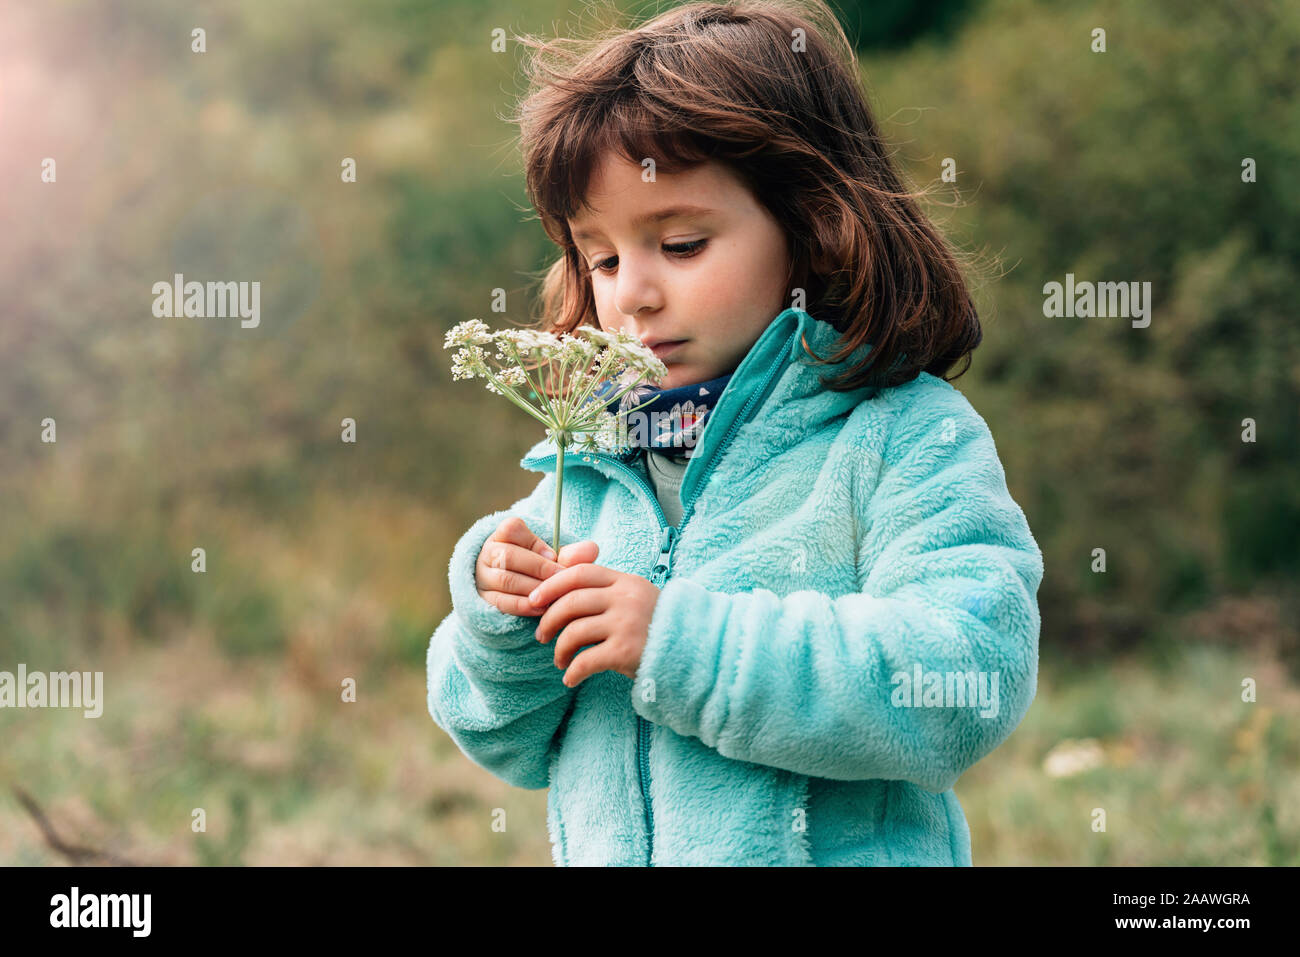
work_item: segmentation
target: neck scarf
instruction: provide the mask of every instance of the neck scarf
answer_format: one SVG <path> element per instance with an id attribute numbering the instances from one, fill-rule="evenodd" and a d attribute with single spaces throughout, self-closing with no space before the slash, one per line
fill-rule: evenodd
<path id="1" fill-rule="evenodd" d="M 607 404 L 608 411 L 624 420 L 629 445 L 672 456 L 691 457 L 710 412 L 731 378 L 731 373 L 717 378 L 664 390 L 652 385 L 643 385 L 631 390 L 620 399 Z M 603 385 L 595 394 L 600 399 L 617 390 L 612 382 Z"/>

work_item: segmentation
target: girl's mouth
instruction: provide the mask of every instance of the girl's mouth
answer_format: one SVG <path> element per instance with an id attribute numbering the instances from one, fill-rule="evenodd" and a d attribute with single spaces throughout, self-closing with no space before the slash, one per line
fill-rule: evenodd
<path id="1" fill-rule="evenodd" d="M 676 340 L 654 345 L 652 351 L 656 357 L 662 360 L 668 355 L 685 342 L 687 340 Z"/>

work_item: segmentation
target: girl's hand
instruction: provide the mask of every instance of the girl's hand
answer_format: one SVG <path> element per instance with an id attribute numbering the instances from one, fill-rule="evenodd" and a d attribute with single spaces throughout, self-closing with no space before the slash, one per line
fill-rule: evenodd
<path id="1" fill-rule="evenodd" d="M 594 542 L 581 542 L 561 547 L 558 558 L 544 540 L 535 535 L 520 517 L 510 517 L 501 523 L 483 545 L 476 564 L 476 590 L 483 599 L 507 614 L 528 617 L 539 615 L 542 609 L 530 603 L 527 597 L 530 591 L 566 566 L 593 560 L 598 550 Z"/>
<path id="2" fill-rule="evenodd" d="M 555 651 L 555 666 L 566 670 L 563 681 L 566 686 L 574 688 L 594 672 L 613 670 L 634 680 L 648 636 L 649 625 L 660 593 L 659 588 L 641 576 L 619 572 L 587 561 L 564 569 L 539 584 L 528 599 L 538 606 L 548 606 L 537 629 L 537 639 L 544 644 L 558 633 Z M 596 646 L 587 648 L 579 655 L 577 650 L 589 645 Z M 578 543 L 595 547 L 595 542 Z"/>

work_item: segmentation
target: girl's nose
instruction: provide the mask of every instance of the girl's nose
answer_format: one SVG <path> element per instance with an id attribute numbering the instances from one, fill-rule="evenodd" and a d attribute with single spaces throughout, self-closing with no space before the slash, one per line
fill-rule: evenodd
<path id="1" fill-rule="evenodd" d="M 653 270 L 644 265 L 633 255 L 619 260 L 614 304 L 621 316 L 631 317 L 623 324 L 629 333 L 636 334 L 645 314 L 654 312 L 662 307 L 662 291 Z"/>

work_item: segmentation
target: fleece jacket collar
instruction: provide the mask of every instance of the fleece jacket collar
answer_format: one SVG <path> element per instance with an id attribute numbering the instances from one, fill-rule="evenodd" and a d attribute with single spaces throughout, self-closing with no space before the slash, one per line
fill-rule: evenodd
<path id="1" fill-rule="evenodd" d="M 804 342 L 818 359 L 829 358 L 840 335 L 832 325 L 798 308 L 788 308 L 775 317 L 743 358 L 712 410 L 681 481 L 680 498 L 688 510 L 713 463 L 742 426 L 750 424 L 771 443 L 771 453 L 796 444 L 807 434 L 815 432 L 828 420 L 844 414 L 875 392 L 871 386 L 837 393 L 823 388 L 820 380 L 839 374 L 867 357 L 873 345 L 865 342 L 838 363 L 817 363 L 804 348 Z M 641 451 L 633 449 L 617 455 L 571 451 L 566 454 L 566 468 L 572 464 L 591 466 L 611 477 L 627 483 L 625 470 L 608 465 L 610 459 L 626 464 Z M 523 468 L 540 473 L 554 470 L 555 445 L 549 438 L 535 444 L 519 463 Z M 777 429 L 775 418 L 779 406 L 788 410 Z M 799 414 L 789 421 L 788 409 L 799 409 Z M 772 395 L 780 393 L 781 402 L 770 402 Z"/>

